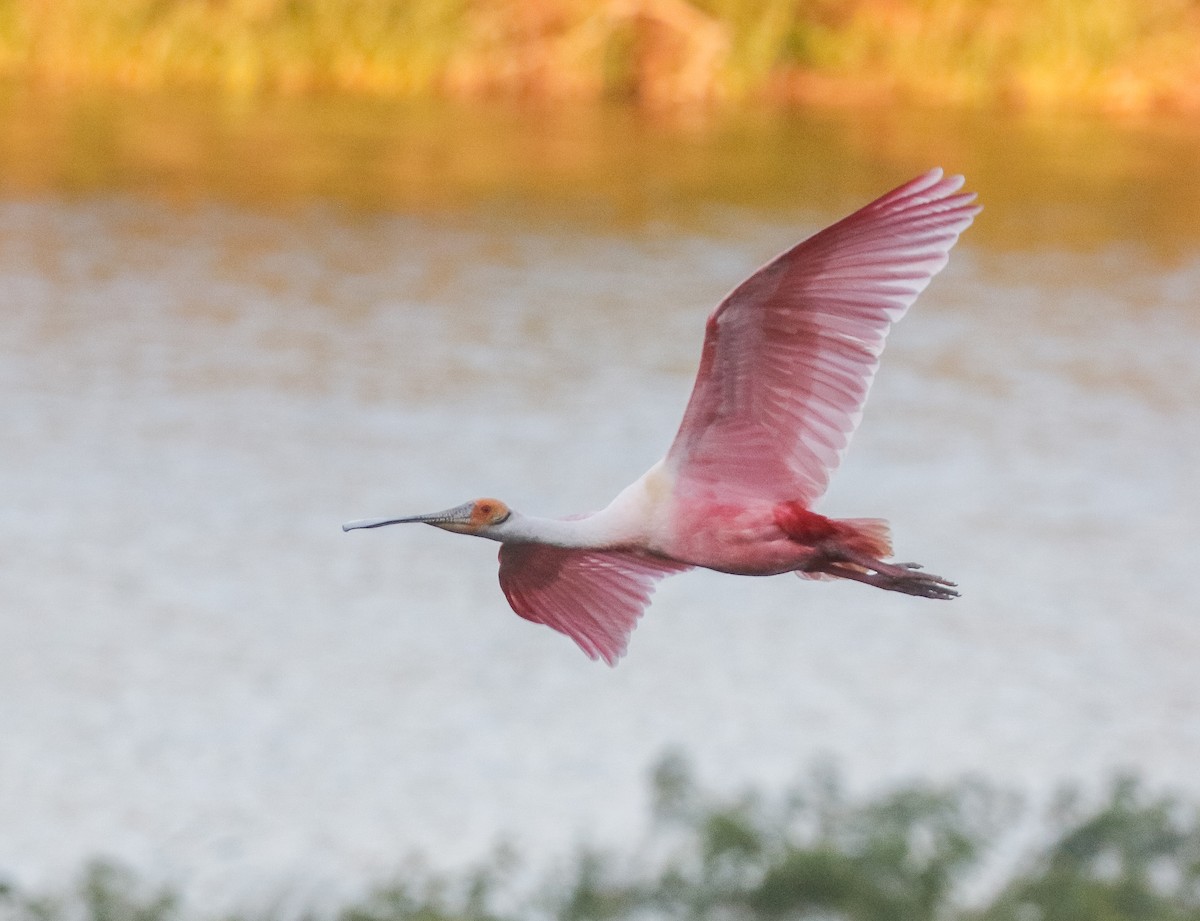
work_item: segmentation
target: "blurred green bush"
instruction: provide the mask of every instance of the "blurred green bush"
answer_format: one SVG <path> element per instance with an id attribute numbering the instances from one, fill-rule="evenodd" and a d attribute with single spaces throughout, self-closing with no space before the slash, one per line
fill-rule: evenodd
<path id="1" fill-rule="evenodd" d="M 987 895 L 965 898 L 963 883 L 978 879 L 991 853 L 1019 823 L 1024 813 L 1015 797 L 971 781 L 944 787 L 912 785 L 859 802 L 846 798 L 831 770 L 818 770 L 796 788 L 772 798 L 753 792 L 731 799 L 718 798 L 699 790 L 682 759 L 672 756 L 654 770 L 654 812 L 649 837 L 637 845 L 608 852 L 583 851 L 550 871 L 532 891 L 518 892 L 519 863 L 513 853 L 500 853 L 492 863 L 454 878 L 412 868 L 326 921 L 616 921 L 620 919 L 670 919 L 674 921 L 774 921 L 788 919 L 856 921 L 1197 921 L 1200 917 L 1200 812 L 1171 798 L 1149 796 L 1133 779 L 1118 780 L 1104 801 L 1087 809 L 1078 795 L 1061 795 L 1041 835 L 1048 843 L 1012 862 L 1008 878 L 987 882 Z M 0 888 L 0 916 L 7 921 L 179 921 L 184 913 L 174 893 L 150 889 L 128 872 L 108 863 L 89 866 L 75 892 L 53 897 Z"/>

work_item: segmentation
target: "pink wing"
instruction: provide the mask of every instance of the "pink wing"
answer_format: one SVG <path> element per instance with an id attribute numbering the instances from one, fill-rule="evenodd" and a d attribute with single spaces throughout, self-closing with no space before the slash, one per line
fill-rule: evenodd
<path id="1" fill-rule="evenodd" d="M 944 177 L 938 168 L 898 188 L 787 251 L 732 290 L 708 320 L 699 373 L 679 431 L 666 459 L 680 480 L 720 485 L 724 493 L 777 500 L 800 499 L 810 503 L 822 494 L 856 427 L 891 324 L 898 320 L 947 261 L 948 252 L 979 210 L 972 194 L 955 194 L 964 182 L 961 176 Z"/>
<path id="2" fill-rule="evenodd" d="M 644 556 L 634 552 L 569 549 L 530 543 L 503 543 L 500 550 L 500 585 L 513 610 L 525 619 L 549 626 L 573 639 L 591 659 L 601 658 L 613 666 L 625 651 L 629 637 L 660 579 L 692 568 L 685 564 Z"/>

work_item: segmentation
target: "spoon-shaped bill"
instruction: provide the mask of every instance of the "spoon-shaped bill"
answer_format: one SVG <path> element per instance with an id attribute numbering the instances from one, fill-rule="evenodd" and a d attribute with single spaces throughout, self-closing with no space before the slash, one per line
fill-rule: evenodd
<path id="1" fill-rule="evenodd" d="M 342 525 L 342 530 L 346 532 L 356 529 L 367 529 L 402 523 L 424 523 L 433 525 L 456 524 L 464 524 L 470 522 L 474 504 L 472 502 L 439 512 L 405 517 L 364 519 L 348 522 Z"/>

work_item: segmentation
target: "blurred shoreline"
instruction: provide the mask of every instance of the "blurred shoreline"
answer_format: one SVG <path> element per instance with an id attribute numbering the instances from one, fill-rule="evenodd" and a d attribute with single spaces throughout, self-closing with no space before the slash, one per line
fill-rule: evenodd
<path id="1" fill-rule="evenodd" d="M 0 81 L 40 88 L 213 91 L 234 96 L 335 93 L 372 98 L 503 98 L 567 103 L 629 100 L 647 109 L 701 108 L 749 102 L 780 106 L 880 107 L 898 103 L 973 108 L 1145 114 L 1200 111 L 1200 10 L 1188 0 L 1094 0 L 962 2 L 958 0 L 579 0 L 363 0 L 226 0 L 219 2 L 140 0 L 115 5 L 83 0 L 11 0 L 0 8 Z"/>
<path id="2" fill-rule="evenodd" d="M 793 223 L 811 209 L 837 214 L 934 165 L 965 174 L 990 209 L 974 230 L 974 239 L 998 251 L 1084 251 L 1114 245 L 1133 245 L 1171 266 L 1189 258 L 1200 240 L 1200 185 L 1183 181 L 1200 155 L 1200 122 L 1180 114 L 1115 119 L 1094 113 L 980 112 L 921 107 L 864 110 L 740 108 L 662 117 L 624 102 L 566 107 L 497 100 L 381 100 L 330 94 L 242 99 L 197 91 L 62 90 L 9 87 L 0 91 L 0 195 L 14 200 L 126 196 L 184 207 L 219 202 L 267 212 L 331 208 L 361 215 L 396 214 L 525 221 L 556 226 L 567 223 L 620 234 L 673 227 L 707 234 L 747 214 Z"/>

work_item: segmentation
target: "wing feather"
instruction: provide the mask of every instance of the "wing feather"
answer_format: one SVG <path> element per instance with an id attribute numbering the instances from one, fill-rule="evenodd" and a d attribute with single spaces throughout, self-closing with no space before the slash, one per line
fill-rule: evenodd
<path id="1" fill-rule="evenodd" d="M 785 252 L 735 288 L 709 317 L 698 377 L 667 462 L 681 482 L 719 484 L 727 495 L 812 502 L 823 493 L 859 420 L 889 330 L 948 260 L 948 252 L 979 210 L 972 194 L 959 193 L 963 179 L 934 170 L 905 184 Z"/>
<path id="2" fill-rule="evenodd" d="M 569 549 L 535 543 L 503 543 L 500 550 L 500 585 L 513 610 L 525 619 L 548 626 L 570 637 L 590 657 L 614 665 L 624 653 L 631 633 L 648 603 L 657 582 L 666 576 L 689 570 L 691 566 L 630 551 Z"/>

